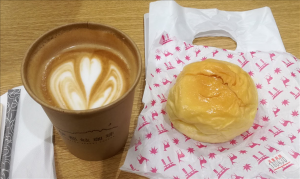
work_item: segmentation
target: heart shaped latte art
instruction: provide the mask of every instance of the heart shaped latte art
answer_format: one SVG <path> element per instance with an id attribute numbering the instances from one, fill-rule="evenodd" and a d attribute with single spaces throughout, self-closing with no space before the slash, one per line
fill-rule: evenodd
<path id="1" fill-rule="evenodd" d="M 58 58 L 55 61 L 52 65 L 49 74 L 48 72 L 47 89 L 52 102 L 57 106 L 64 109 L 79 110 L 92 109 L 106 105 L 112 102 L 121 96 L 126 92 L 128 84 L 126 76 L 128 76 L 128 71 L 124 70 L 124 62 L 116 61 L 116 59 L 112 60 L 109 58 L 112 56 L 103 55 L 103 51 L 101 56 L 93 54 L 91 58 L 85 53 L 78 53 L 80 54 L 72 53 L 63 54 Z"/>

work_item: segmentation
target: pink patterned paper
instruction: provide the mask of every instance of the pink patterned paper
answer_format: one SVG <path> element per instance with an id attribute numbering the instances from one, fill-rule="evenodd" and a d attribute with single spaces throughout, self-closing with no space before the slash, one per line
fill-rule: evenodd
<path id="1" fill-rule="evenodd" d="M 147 102 L 139 117 L 136 129 L 124 164 L 120 169 L 151 178 L 190 179 L 194 178 L 213 179 L 218 178 L 231 179 L 254 178 L 258 179 L 283 178 L 299 178 L 299 166 L 300 154 L 299 147 L 300 129 L 299 125 L 300 111 L 300 61 L 290 53 L 269 52 L 269 53 L 257 51 L 253 52 L 233 52 L 228 50 L 205 46 L 197 46 L 183 42 L 165 32 L 155 43 L 149 54 L 149 62 L 146 77 L 146 84 L 151 92 L 151 100 Z M 177 131 L 170 122 L 166 113 L 165 107 L 169 90 L 174 84 L 178 75 L 185 65 L 198 61 L 202 61 L 209 58 L 217 59 L 230 62 L 240 66 L 251 76 L 255 83 L 258 91 L 259 103 L 257 114 L 253 125 L 248 131 L 225 143 L 211 144 L 196 141 Z M 267 164 L 278 151 L 284 153 L 292 163 L 275 171 Z"/>

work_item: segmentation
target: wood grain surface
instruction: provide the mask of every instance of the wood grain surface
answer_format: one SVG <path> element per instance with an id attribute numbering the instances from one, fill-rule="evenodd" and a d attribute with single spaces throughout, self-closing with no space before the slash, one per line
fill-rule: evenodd
<path id="1" fill-rule="evenodd" d="M 116 27 L 129 35 L 136 43 L 143 57 L 144 57 L 144 50 L 143 15 L 149 11 L 149 4 L 151 1 L 85 1 L 43 1 L 33 0 L 19 1 L 13 0 L 11 1 L 1 0 L 1 62 L 0 73 L 1 79 L 0 83 L 1 95 L 11 88 L 22 85 L 20 74 L 21 61 L 30 45 L 40 36 L 53 28 L 70 23 L 79 22 L 88 22 L 101 23 Z M 111 158 L 103 161 L 91 162 L 78 159 L 69 153 L 66 147 L 56 131 L 54 132 L 55 146 L 55 161 L 57 178 L 103 178 L 107 179 L 114 178 L 128 178 L 135 179 L 144 177 L 125 172 L 119 170 L 125 159 L 129 147 L 130 141 L 137 123 L 137 118 L 143 107 L 142 100 L 143 91 L 145 83 L 144 66 L 143 73 L 136 89 L 129 134 L 127 142 L 123 151 Z M 219 0 L 205 1 L 193 1 L 176 1 L 182 6 L 202 9 L 211 8 L 217 8 L 221 10 L 234 11 L 244 11 L 267 6 L 271 8 L 287 52 L 291 53 L 300 59 L 300 51 L 299 47 L 300 39 L 300 9 L 299 7 L 300 1 L 296 0 L 290 1 L 223 1 Z M 237 44 L 230 38 L 206 37 L 194 40 L 195 44 L 212 46 L 234 50 Z"/>

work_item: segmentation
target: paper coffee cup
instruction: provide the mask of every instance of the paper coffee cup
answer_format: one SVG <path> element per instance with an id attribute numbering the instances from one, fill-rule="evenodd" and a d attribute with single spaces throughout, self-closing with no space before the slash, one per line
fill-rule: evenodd
<path id="1" fill-rule="evenodd" d="M 124 33 L 112 27 L 100 24 L 84 23 L 77 23 L 59 27 L 48 32 L 35 41 L 26 54 L 22 64 L 21 74 L 23 84 L 28 93 L 34 100 L 40 104 L 67 146 L 70 152 L 79 158 L 86 160 L 100 160 L 108 158 L 118 153 L 124 146 L 127 140 L 134 96 L 134 90 L 138 82 L 141 72 L 141 57 L 137 47 L 133 41 Z M 42 84 L 41 80 L 43 72 L 51 59 L 65 49 L 75 46 L 86 44 L 99 45 L 112 50 L 122 57 L 127 63 L 130 73 L 130 85 L 127 91 L 121 96 L 114 101 L 106 105 L 92 109 L 80 110 L 75 110 L 65 109 L 51 105 L 47 100 L 43 92 Z"/>

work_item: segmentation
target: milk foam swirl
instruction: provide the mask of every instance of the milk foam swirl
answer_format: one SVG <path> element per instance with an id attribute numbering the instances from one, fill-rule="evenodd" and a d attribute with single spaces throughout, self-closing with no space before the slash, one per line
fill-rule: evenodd
<path id="1" fill-rule="evenodd" d="M 49 74 L 47 87 L 51 97 L 55 104 L 56 105 L 61 108 L 75 110 L 80 110 L 91 109 L 103 106 L 112 102 L 124 94 L 127 89 L 127 84 L 124 72 L 116 62 L 105 58 L 97 57 L 90 58 L 84 55 L 81 59 L 73 59 L 63 60 L 63 62 L 58 65 L 54 66 Z"/>

